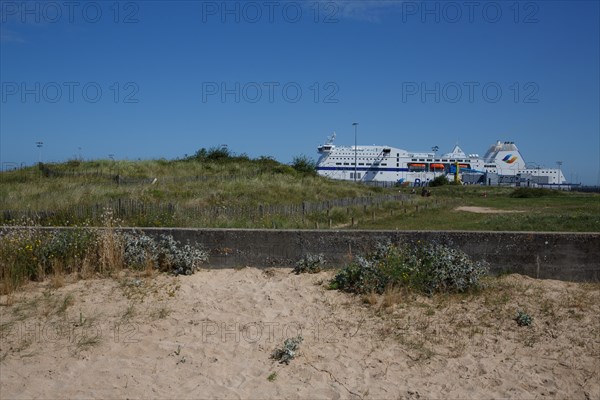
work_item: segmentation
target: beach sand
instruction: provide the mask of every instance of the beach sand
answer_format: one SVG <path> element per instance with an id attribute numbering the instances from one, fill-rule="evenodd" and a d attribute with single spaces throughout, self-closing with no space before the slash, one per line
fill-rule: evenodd
<path id="1" fill-rule="evenodd" d="M 114 278 L 79 280 L 54 289 L 52 282 L 32 283 L 15 296 L 0 298 L 0 394 L 1 399 L 50 398 L 304 398 L 406 398 L 473 399 L 496 398 L 543 398 L 600 399 L 600 293 L 598 284 L 571 283 L 510 275 L 490 280 L 489 287 L 478 294 L 425 296 L 396 292 L 384 295 L 358 296 L 330 290 L 326 287 L 334 272 L 294 275 L 290 269 L 246 269 L 202 270 L 192 276 L 171 276 L 162 274 L 151 277 L 123 274 Z M 274 349 L 282 347 L 285 338 L 303 336 L 297 356 L 287 366 L 269 358 Z M 519 327 L 513 318 L 519 308 L 534 317 L 531 327 Z"/>

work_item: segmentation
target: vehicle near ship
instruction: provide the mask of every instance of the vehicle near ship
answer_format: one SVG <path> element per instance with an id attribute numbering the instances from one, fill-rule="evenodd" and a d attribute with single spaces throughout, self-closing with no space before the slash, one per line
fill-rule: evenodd
<path id="1" fill-rule="evenodd" d="M 364 182 L 393 182 L 410 186 L 423 186 L 438 176 L 444 175 L 451 181 L 456 180 L 466 184 L 526 186 L 534 187 L 553 185 L 566 185 L 566 179 L 560 169 L 528 166 L 514 142 L 498 141 L 489 148 L 482 158 L 477 154 L 466 154 L 457 144 L 450 153 L 438 155 L 434 152 L 414 152 L 389 146 L 334 146 L 335 133 L 330 136 L 325 144 L 318 146 L 317 150 L 320 156 L 317 162 L 317 174 L 334 179 Z"/>

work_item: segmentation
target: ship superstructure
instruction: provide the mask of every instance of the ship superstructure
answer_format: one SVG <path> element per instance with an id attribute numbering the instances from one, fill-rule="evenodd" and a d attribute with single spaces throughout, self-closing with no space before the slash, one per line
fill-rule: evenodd
<path id="1" fill-rule="evenodd" d="M 317 163 L 317 171 L 321 175 L 336 179 L 366 182 L 372 181 L 383 182 L 396 182 L 407 185 L 425 185 L 439 175 L 446 175 L 450 180 L 458 173 L 463 183 L 491 185 L 503 184 L 532 186 L 565 184 L 566 180 L 560 169 L 528 167 L 514 142 L 495 142 L 481 158 L 478 154 L 466 154 L 457 144 L 450 153 L 439 155 L 434 152 L 414 152 L 389 146 L 334 146 L 335 132 L 326 143 L 316 148 L 320 156 Z"/>

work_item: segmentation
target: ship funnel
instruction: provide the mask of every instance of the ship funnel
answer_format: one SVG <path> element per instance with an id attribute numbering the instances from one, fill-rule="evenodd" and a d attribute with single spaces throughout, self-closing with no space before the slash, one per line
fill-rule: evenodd
<path id="1" fill-rule="evenodd" d="M 490 147 L 484 158 L 485 162 L 490 163 L 495 163 L 500 170 L 512 169 L 517 170 L 526 168 L 525 162 L 520 152 L 514 142 L 499 142 Z"/>

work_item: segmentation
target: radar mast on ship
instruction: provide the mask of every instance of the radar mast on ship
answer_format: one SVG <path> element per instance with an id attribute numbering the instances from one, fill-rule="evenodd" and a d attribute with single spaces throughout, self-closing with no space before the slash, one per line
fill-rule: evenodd
<path id="1" fill-rule="evenodd" d="M 328 138 L 326 142 L 327 146 L 328 145 L 334 144 L 333 143 L 336 137 L 336 132 L 334 131 Z"/>

